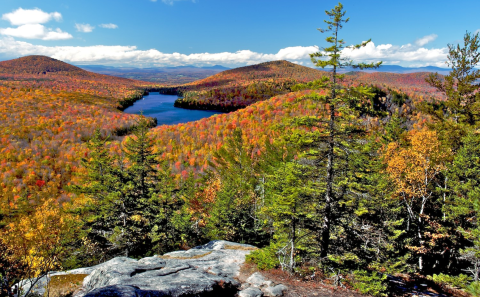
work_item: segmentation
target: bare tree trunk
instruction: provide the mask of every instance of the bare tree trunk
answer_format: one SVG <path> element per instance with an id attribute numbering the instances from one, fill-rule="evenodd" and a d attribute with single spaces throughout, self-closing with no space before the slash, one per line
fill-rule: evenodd
<path id="1" fill-rule="evenodd" d="M 479 265 L 480 264 L 478 259 L 475 260 L 474 271 L 474 280 L 476 283 L 479 279 L 480 268 Z"/>
<path id="2" fill-rule="evenodd" d="M 296 236 L 296 219 L 297 218 L 293 217 L 292 226 L 292 231 L 291 229 L 292 234 L 291 243 L 290 264 L 290 272 L 293 272 L 295 264 L 294 263 L 295 246 Z M 296 202 L 294 205 L 294 212 L 296 215 Z"/>
<path id="3" fill-rule="evenodd" d="M 422 202 L 422 203 L 420 211 L 418 218 L 417 235 L 419 242 L 419 246 L 422 247 L 423 247 L 424 243 L 423 236 L 423 222 L 422 217 L 424 212 L 424 208 L 427 200 L 424 196 Z M 420 252 L 419 257 L 419 263 L 418 261 L 419 267 L 419 271 L 422 272 L 424 268 L 423 261 L 423 256 Z"/>

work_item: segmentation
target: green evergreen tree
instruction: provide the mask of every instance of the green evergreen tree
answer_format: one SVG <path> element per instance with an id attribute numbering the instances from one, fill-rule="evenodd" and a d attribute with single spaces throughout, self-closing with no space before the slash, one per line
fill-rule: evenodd
<path id="1" fill-rule="evenodd" d="M 480 213 L 480 134 L 472 131 L 462 139 L 463 145 L 456 155 L 452 165 L 449 169 L 448 177 L 454 194 L 450 196 L 446 209 L 449 215 L 449 219 L 455 222 L 458 229 L 470 243 L 463 243 L 463 249 L 460 258 L 470 263 L 470 267 L 466 269 L 471 272 L 475 282 L 478 281 L 480 276 L 480 222 L 478 214 Z"/>
<path id="2" fill-rule="evenodd" d="M 108 143 L 102 139 L 100 131 L 96 131 L 88 144 L 90 149 L 89 158 L 81 161 L 87 172 L 82 178 L 83 184 L 72 187 L 72 191 L 83 194 L 91 198 L 91 203 L 83 210 L 88 242 L 97 247 L 96 253 L 104 251 L 104 259 L 121 254 L 128 256 L 142 256 L 147 254 L 165 252 L 180 244 L 188 223 L 188 217 L 181 211 L 184 204 L 182 199 L 179 195 L 167 164 L 158 160 L 158 155 L 154 150 L 154 139 L 148 135 L 149 121 L 142 117 L 136 124 L 131 135 L 126 139 L 122 154 L 111 156 L 108 151 Z"/>
<path id="3" fill-rule="evenodd" d="M 269 220 L 271 225 L 274 236 L 271 245 L 276 247 L 277 253 L 282 269 L 293 272 L 299 260 L 305 256 L 311 251 L 309 245 L 313 243 L 315 237 L 308 228 L 311 223 L 315 213 L 315 209 L 311 193 L 312 189 L 308 184 L 308 177 L 309 172 L 308 168 L 290 160 L 275 164 L 273 171 L 266 175 L 265 196 L 265 200 L 261 209 L 261 217 Z"/>
<path id="4" fill-rule="evenodd" d="M 480 70 L 476 69 L 480 63 L 480 37 L 478 33 L 474 34 L 466 32 L 463 39 L 463 44 L 449 45 L 448 64 L 453 70 L 445 77 L 432 73 L 426 81 L 447 97 L 445 101 L 435 100 L 422 103 L 421 110 L 432 116 L 434 121 L 433 128 L 438 131 L 443 143 L 452 149 L 454 156 L 453 164 L 443 178 L 443 186 L 438 186 L 438 200 L 443 202 L 443 224 L 450 228 L 446 238 L 450 238 L 452 242 L 448 245 L 451 254 L 450 259 L 460 270 L 461 259 L 471 262 L 470 269 L 474 278 L 478 280 L 480 268 L 480 251 L 478 237 L 480 233 L 476 218 L 479 210 L 477 206 L 478 200 L 477 185 L 479 181 L 477 173 L 479 153 L 477 128 L 480 120 L 480 82 Z M 447 273 L 459 273 L 451 269 Z M 460 256 L 457 251 L 464 247 Z M 455 229 L 461 232 L 453 232 Z M 469 242 L 465 242 L 466 238 Z"/>
<path id="5" fill-rule="evenodd" d="M 375 106 L 372 101 L 374 95 L 370 89 L 362 86 L 356 87 L 341 85 L 345 75 L 339 75 L 338 70 L 347 66 L 363 69 L 380 67 L 381 62 L 368 64 L 364 63 L 356 64 L 342 56 L 342 50 L 346 49 L 344 40 L 338 37 L 339 31 L 350 19 L 344 17 L 346 13 L 343 9 L 343 5 L 339 3 L 334 9 L 325 12 L 330 19 L 325 21 L 328 29 L 319 29 L 320 32 L 332 32 L 325 40 L 331 45 L 311 55 L 312 61 L 317 67 L 331 68 L 331 77 L 320 80 L 304 85 L 299 85 L 295 89 L 327 89 L 328 93 L 324 95 L 313 94 L 305 97 L 322 103 L 325 107 L 326 118 L 298 118 L 296 124 L 319 128 L 315 132 L 309 135 L 312 149 L 310 153 L 316 160 L 316 165 L 319 170 L 317 175 L 319 199 L 318 210 L 322 217 L 319 233 L 321 245 L 321 258 L 326 257 L 329 253 L 332 230 L 342 217 L 342 213 L 346 206 L 352 203 L 351 193 L 356 184 L 354 171 L 358 169 L 349 167 L 349 160 L 354 159 L 355 146 L 359 144 L 359 137 L 365 131 L 358 122 L 361 115 L 376 113 L 371 109 Z M 353 50 L 366 46 L 371 41 L 369 40 L 360 44 L 348 47 Z"/>
<path id="6" fill-rule="evenodd" d="M 156 210 L 151 208 L 150 201 L 156 193 L 158 178 L 158 172 L 157 167 L 159 164 L 158 155 L 154 153 L 154 143 L 152 138 L 148 134 L 148 123 L 147 119 L 142 117 L 136 124 L 131 136 L 128 136 L 124 144 L 123 152 L 127 164 L 123 172 L 124 183 L 121 188 L 123 199 L 119 205 L 121 212 L 120 216 L 121 222 L 121 226 L 116 226 L 115 231 L 112 237 L 116 241 L 123 247 L 126 257 L 130 254 L 141 254 L 145 252 L 143 249 L 150 244 L 149 232 L 151 227 L 151 222 L 154 216 Z"/>
<path id="7" fill-rule="evenodd" d="M 261 245 L 264 239 L 264 235 L 261 231 L 259 222 L 256 216 L 256 212 L 258 208 L 259 194 L 257 190 L 260 176 L 258 169 L 257 162 L 254 157 L 254 147 L 245 143 L 243 134 L 241 130 L 237 128 L 233 132 L 232 136 L 226 140 L 226 144 L 214 153 L 214 162 L 211 162 L 211 166 L 215 169 L 216 174 L 220 176 L 222 185 L 220 190 L 217 194 L 217 199 L 207 227 L 212 238 L 219 238 L 239 242 L 247 242 L 252 244 Z"/>
<path id="8" fill-rule="evenodd" d="M 180 249 L 183 245 L 187 246 L 190 241 L 197 241 L 196 235 L 192 231 L 190 217 L 185 208 L 185 196 L 189 195 L 191 191 L 190 187 L 194 187 L 193 179 L 191 175 L 179 189 L 173 179 L 171 171 L 167 162 L 162 161 L 157 174 L 158 179 L 156 183 L 156 187 L 155 192 L 149 200 L 149 208 L 152 213 L 152 218 L 150 221 L 150 226 L 149 237 L 152 242 L 152 246 L 148 249 L 155 254 L 162 254 L 174 250 Z"/>
<path id="9" fill-rule="evenodd" d="M 442 133 L 444 139 L 452 148 L 455 152 L 461 145 L 461 140 L 468 132 L 468 128 L 477 124 L 480 119 L 480 85 L 479 81 L 480 77 L 480 70 L 476 69 L 480 63 L 480 38 L 478 33 L 474 34 L 467 32 L 464 37 L 463 46 L 449 44 L 448 64 L 452 69 L 448 76 L 442 77 L 436 73 L 429 76 L 427 82 L 438 90 L 446 95 L 447 101 L 440 101 L 426 102 L 421 106 L 423 111 L 433 116 L 436 123 L 436 129 Z"/>
<path id="10" fill-rule="evenodd" d="M 110 242 L 109 238 L 118 222 L 116 202 L 120 194 L 119 189 L 122 183 L 121 173 L 115 165 L 116 161 L 115 157 L 110 155 L 108 151 L 109 139 L 103 137 L 100 129 L 96 129 L 87 144 L 89 151 L 88 157 L 81 160 L 81 165 L 86 169 L 86 174 L 81 177 L 83 184 L 71 186 L 69 190 L 77 194 L 83 194 L 90 198 L 90 200 L 81 211 L 84 221 L 85 241 L 95 249 L 87 253 L 91 255 L 97 255 L 93 258 L 103 259 L 116 250 L 115 246 Z"/>

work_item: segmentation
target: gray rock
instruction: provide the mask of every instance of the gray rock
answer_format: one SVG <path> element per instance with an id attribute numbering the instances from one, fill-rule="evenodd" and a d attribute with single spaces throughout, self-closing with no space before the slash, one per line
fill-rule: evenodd
<path id="1" fill-rule="evenodd" d="M 138 296 L 137 291 L 139 289 L 131 286 L 115 285 L 113 286 L 109 286 L 98 289 L 96 289 L 85 295 L 87 297 L 125 297 Z"/>
<path id="2" fill-rule="evenodd" d="M 240 267 L 245 262 L 245 256 L 252 250 L 257 248 L 253 246 L 225 241 L 213 241 L 207 244 L 185 251 L 179 251 L 168 253 L 162 256 L 149 257 L 138 260 L 125 257 L 118 257 L 93 267 L 81 268 L 65 272 L 50 273 L 50 276 L 61 274 L 89 274 L 84 280 L 82 289 L 74 297 L 93 297 L 114 296 L 129 297 L 184 296 L 233 296 L 239 291 L 240 283 L 234 278 L 239 275 Z M 36 293 L 43 294 L 50 278 L 46 277 L 41 279 L 35 289 Z M 262 296 L 262 292 L 255 288 L 249 291 L 253 294 L 247 296 Z M 25 289 L 28 282 L 23 281 Z"/>
<path id="3" fill-rule="evenodd" d="M 123 257 L 113 259 L 98 266 L 84 279 L 82 292 L 76 293 L 76 297 L 92 296 L 106 296 L 110 294 L 114 296 L 202 296 L 208 294 L 212 294 L 220 296 L 233 296 L 238 290 L 240 283 L 234 278 L 239 275 L 240 266 L 244 263 L 246 255 L 256 247 L 225 241 L 217 241 L 186 251 L 179 251 L 168 253 L 160 257 L 152 257 L 136 260 Z"/>
<path id="4" fill-rule="evenodd" d="M 260 289 L 252 287 L 248 288 L 239 292 L 238 295 L 240 297 L 262 297 L 263 295 L 262 291 Z"/>
<path id="5" fill-rule="evenodd" d="M 34 293 L 43 296 L 50 281 L 52 276 L 71 274 L 86 274 L 94 270 L 89 268 L 82 268 L 66 272 L 53 272 L 55 271 L 50 272 L 46 275 L 37 279 L 31 279 L 23 280 L 13 286 L 14 287 L 16 286 L 20 288 L 22 292 L 27 293 L 25 292 Z M 20 296 L 24 296 L 24 294 Z"/>
<path id="6" fill-rule="evenodd" d="M 235 249 L 242 250 L 240 249 L 252 250 L 257 249 L 256 247 L 251 245 L 232 242 L 221 240 L 214 240 L 204 245 L 198 246 L 191 249 L 204 249 L 217 250 L 224 249 L 229 247 L 233 249 Z"/>
<path id="7" fill-rule="evenodd" d="M 264 295 L 270 297 L 278 297 L 283 296 L 285 291 L 288 289 L 285 285 L 281 284 L 274 286 L 269 286 L 263 289 Z"/>
<path id="8" fill-rule="evenodd" d="M 250 284 L 252 287 L 256 287 L 258 288 L 267 286 L 272 284 L 271 282 L 267 282 L 267 280 L 258 272 L 254 272 L 248 279 L 247 277 L 246 283 Z"/>

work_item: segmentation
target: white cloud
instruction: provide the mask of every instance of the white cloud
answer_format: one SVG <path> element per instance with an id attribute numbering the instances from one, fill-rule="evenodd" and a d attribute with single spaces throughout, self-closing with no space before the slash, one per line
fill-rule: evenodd
<path id="1" fill-rule="evenodd" d="M 62 40 L 74 38 L 73 37 L 70 33 L 64 32 L 60 29 L 58 28 L 54 30 L 48 29 L 48 31 L 44 37 L 41 39 L 46 40 Z"/>
<path id="2" fill-rule="evenodd" d="M 278 53 L 274 55 L 277 60 L 300 60 L 304 59 L 309 58 L 309 54 L 312 53 L 319 51 L 318 47 L 313 46 L 305 47 L 299 46 L 295 46 L 297 47 L 289 47 L 282 49 L 280 49 Z"/>
<path id="3" fill-rule="evenodd" d="M 241 50 L 234 52 L 206 53 L 183 54 L 179 53 L 164 53 L 155 49 L 145 50 L 139 50 L 134 46 L 106 46 L 102 45 L 90 46 L 42 46 L 16 40 L 10 37 L 0 38 L 0 54 L 10 57 L 16 57 L 35 54 L 49 56 L 64 61 L 77 64 L 129 65 L 139 67 L 166 66 L 195 65 L 214 65 L 219 64 L 227 66 L 237 66 L 250 65 L 268 61 L 285 59 L 297 63 L 311 66 L 309 54 L 320 50 L 315 46 L 297 46 L 280 49 L 277 53 L 269 54 L 261 53 L 248 50 Z M 432 49 L 420 48 L 409 44 L 401 46 L 386 44 L 376 45 L 372 42 L 365 47 L 357 50 L 345 49 L 343 53 L 354 61 L 364 61 L 369 62 L 382 61 L 386 64 L 398 64 L 403 66 L 418 65 L 424 66 L 428 65 L 445 66 L 448 50 L 447 48 Z"/>
<path id="4" fill-rule="evenodd" d="M 425 36 L 416 40 L 415 43 L 418 46 L 423 46 L 435 40 L 435 39 L 439 36 L 435 34 L 432 34 Z"/>
<path id="5" fill-rule="evenodd" d="M 382 61 L 386 64 L 401 64 L 404 66 L 408 66 L 413 64 L 426 66 L 427 65 L 445 66 L 445 61 L 447 60 L 448 48 L 444 47 L 444 48 L 431 49 L 421 48 L 410 44 L 399 46 L 389 44 L 376 46 L 372 41 L 366 46 L 356 50 L 346 49 L 342 52 L 354 61 L 365 61 L 369 62 Z"/>
<path id="6" fill-rule="evenodd" d="M 69 33 L 65 32 L 58 28 L 55 30 L 49 29 L 44 26 L 40 24 L 26 24 L 15 28 L 0 28 L 0 34 L 10 36 L 31 39 L 54 40 L 58 40 L 69 39 L 73 37 Z"/>
<path id="7" fill-rule="evenodd" d="M 118 27 L 118 25 L 111 23 L 107 23 L 109 24 L 100 24 L 99 27 L 109 29 L 117 29 Z"/>
<path id="8" fill-rule="evenodd" d="M 28 9 L 18 8 L 18 9 L 10 13 L 3 14 L 1 19 L 9 21 L 13 25 L 18 27 L 12 28 L 13 27 L 0 28 L 0 34 L 3 35 L 22 38 L 31 39 L 54 40 L 60 40 L 73 38 L 71 34 L 64 32 L 59 28 L 55 29 L 47 28 L 42 24 L 50 21 L 53 19 L 57 21 L 62 21 L 62 15 L 58 12 L 47 13 L 38 8 L 32 9 Z"/>
<path id="9" fill-rule="evenodd" d="M 27 9 L 19 8 L 13 12 L 7 13 L 2 15 L 2 19 L 9 21 L 13 25 L 17 26 L 29 24 L 41 24 L 46 23 L 53 19 L 57 21 L 62 21 L 62 15 L 58 12 L 47 13 L 38 8 L 32 9 Z"/>
<path id="10" fill-rule="evenodd" d="M 88 33 L 92 32 L 95 27 L 90 25 L 91 24 L 81 24 L 77 23 L 76 22 L 75 27 L 78 32 Z"/>

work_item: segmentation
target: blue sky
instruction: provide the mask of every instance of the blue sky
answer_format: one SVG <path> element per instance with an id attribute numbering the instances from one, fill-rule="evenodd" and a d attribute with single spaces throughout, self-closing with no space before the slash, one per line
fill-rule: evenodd
<path id="1" fill-rule="evenodd" d="M 221 65 L 233 67 L 253 64 L 270 60 L 283 59 L 309 66 L 308 54 L 325 45 L 325 35 L 315 29 L 323 26 L 324 11 L 333 8 L 339 1 L 321 0 L 300 0 L 294 1 L 272 0 L 106 0 L 50 0 L 46 1 L 30 0 L 1 0 L 0 5 L 0 60 L 35 54 L 42 54 L 75 64 L 93 64 L 143 67 L 189 65 Z M 478 14 L 480 10 L 480 0 L 464 1 L 411 1 L 347 0 L 342 2 L 351 20 L 340 33 L 348 44 L 358 43 L 371 37 L 373 43 L 361 51 L 345 52 L 353 59 L 359 61 L 374 61 L 383 60 L 385 64 L 395 64 L 405 66 L 445 66 L 447 43 L 460 43 L 466 31 L 474 32 L 480 29 Z"/>

